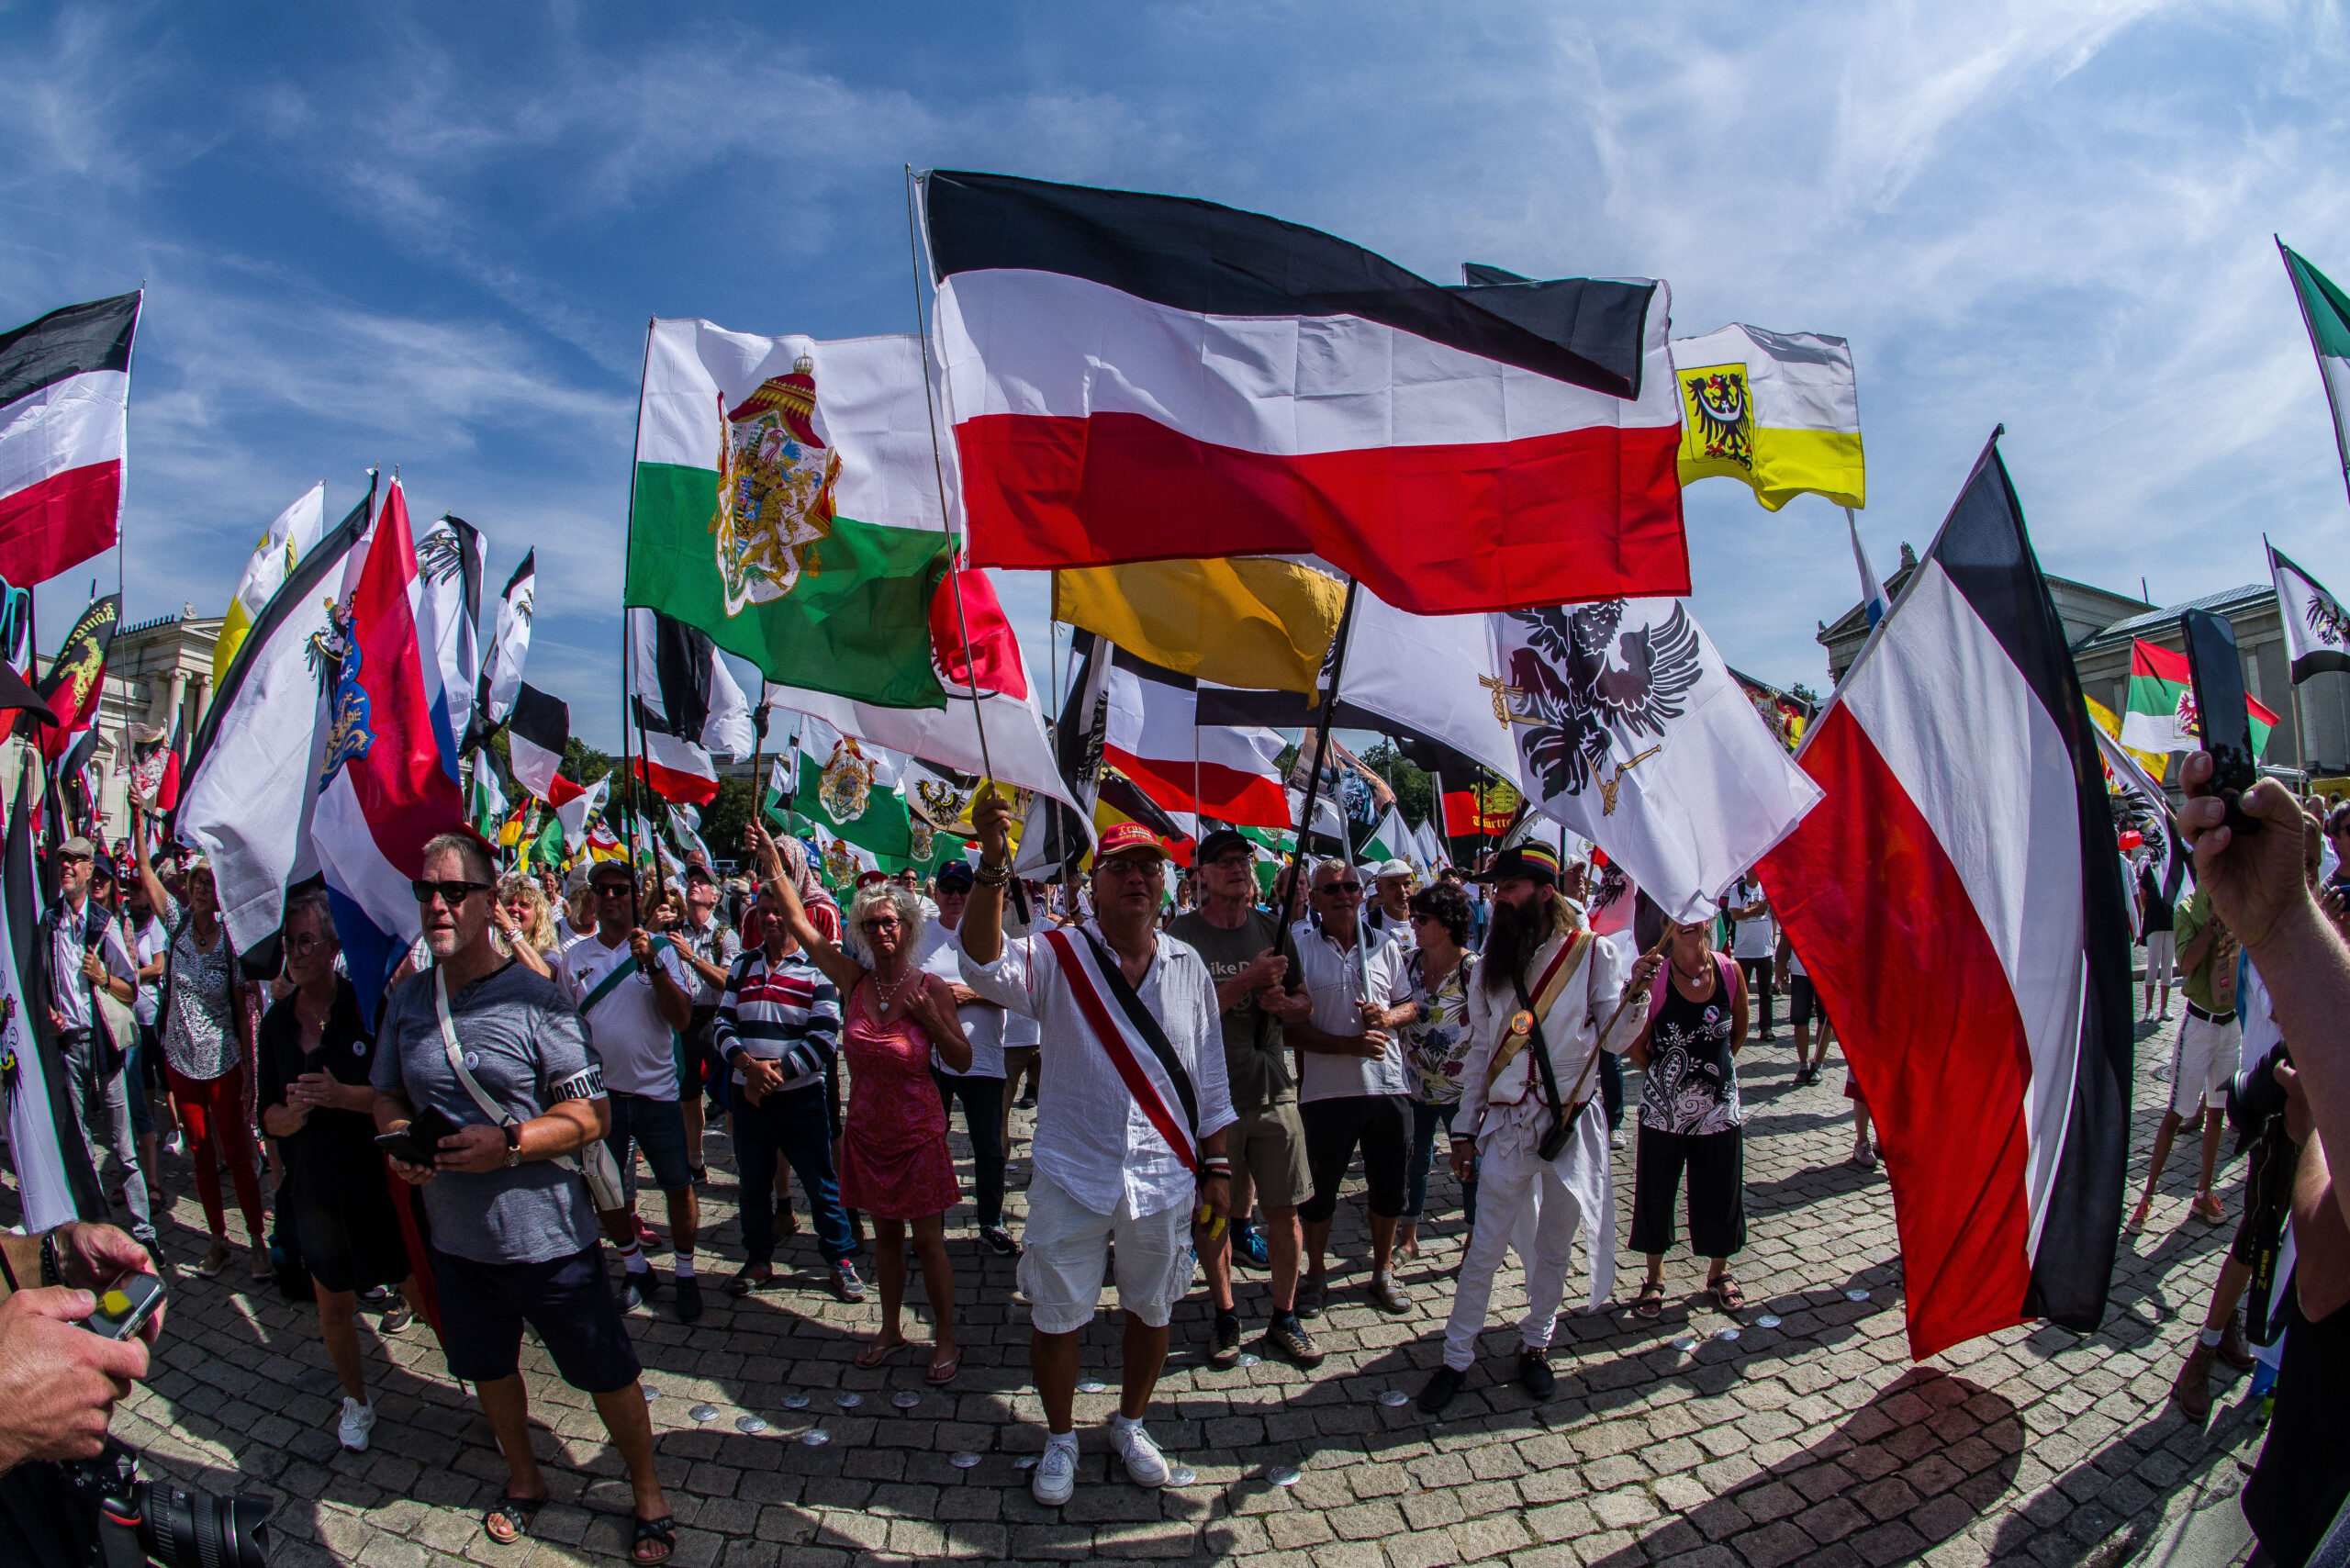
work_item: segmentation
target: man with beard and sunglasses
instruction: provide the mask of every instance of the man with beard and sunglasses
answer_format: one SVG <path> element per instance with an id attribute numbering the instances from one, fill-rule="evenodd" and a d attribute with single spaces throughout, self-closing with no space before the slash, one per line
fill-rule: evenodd
<path id="1" fill-rule="evenodd" d="M 1628 965 L 1613 943 L 1593 938 L 1558 892 L 1559 861 L 1549 847 L 1531 844 L 1502 851 L 1486 875 L 1494 890 L 1493 924 L 1467 1003 L 1472 1044 L 1462 1068 L 1462 1092 L 1452 1126 L 1451 1164 L 1460 1180 L 1479 1162 L 1479 1221 L 1460 1271 L 1445 1338 L 1444 1360 L 1418 1397 L 1422 1411 L 1438 1413 L 1458 1394 L 1472 1364 L 1496 1272 L 1530 1208 L 1535 1246 L 1526 1269 L 1528 1308 L 1520 1322 L 1519 1384 L 1539 1400 L 1556 1387 L 1547 1357 L 1579 1223 L 1587 1226 L 1595 1307 L 1613 1292 L 1614 1249 L 1608 1147 L 1602 1115 L 1580 1112 L 1596 1083 L 1583 1070 L 1598 1050 L 1621 1055 L 1646 1026 L 1649 988 L 1662 960 L 1651 953 Z M 1571 1126 L 1563 1148 L 1546 1160 L 1540 1148 L 1554 1123 L 1550 1084 Z M 1535 1051 L 1546 1054 L 1551 1071 L 1542 1074 Z"/>

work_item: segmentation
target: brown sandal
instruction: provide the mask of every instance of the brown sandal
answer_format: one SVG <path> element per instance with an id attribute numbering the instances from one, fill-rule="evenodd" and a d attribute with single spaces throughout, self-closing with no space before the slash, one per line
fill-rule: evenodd
<path id="1" fill-rule="evenodd" d="M 1746 1304 L 1742 1289 L 1733 1278 L 1726 1273 L 1708 1282 L 1708 1289 L 1718 1305 L 1723 1312 L 1732 1312 L 1741 1309 Z"/>
<path id="2" fill-rule="evenodd" d="M 1661 1280 L 1649 1280 L 1644 1282 L 1635 1300 L 1632 1309 L 1635 1316 L 1643 1319 L 1652 1320 L 1661 1317 L 1664 1297 Z"/>

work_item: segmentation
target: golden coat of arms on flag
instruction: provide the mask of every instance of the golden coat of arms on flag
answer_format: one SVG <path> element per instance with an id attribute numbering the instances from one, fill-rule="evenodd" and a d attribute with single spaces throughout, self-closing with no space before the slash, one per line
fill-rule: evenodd
<path id="1" fill-rule="evenodd" d="M 874 764 L 861 753 L 853 741 L 844 738 L 837 743 L 820 776 L 818 796 L 823 810 L 836 823 L 845 824 L 862 816 L 867 808 L 875 772 Z"/>
<path id="2" fill-rule="evenodd" d="M 834 491 L 842 459 L 816 430 L 816 388 L 811 357 L 802 354 L 790 374 L 768 378 L 729 411 L 720 398 L 721 430 L 717 509 L 711 521 L 727 615 L 789 595 L 802 571 L 817 571 L 815 546 L 832 533 Z"/>

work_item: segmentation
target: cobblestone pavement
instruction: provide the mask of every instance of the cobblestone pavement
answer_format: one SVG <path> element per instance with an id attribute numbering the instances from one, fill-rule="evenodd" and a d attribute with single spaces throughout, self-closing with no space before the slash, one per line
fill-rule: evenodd
<path id="1" fill-rule="evenodd" d="M 875 1373 L 849 1364 L 878 1308 L 834 1304 L 806 1233 L 787 1245 L 791 1288 L 744 1305 L 714 1289 L 699 1325 L 634 1316 L 684 1564 L 863 1564 L 902 1560 L 1212 1559 L 1370 1568 L 1487 1560 L 1528 1568 L 1583 1563 L 2118 1562 L 2234 1493 L 2258 1448 L 2241 1380 L 2224 1371 L 2208 1430 L 2190 1426 L 2165 1397 L 2239 1213 L 2241 1162 L 2226 1167 L 2227 1226 L 2188 1218 L 2193 1154 L 2183 1147 L 2147 1234 L 2124 1240 L 2109 1324 L 2087 1340 L 2055 1329 L 2006 1331 L 1913 1367 L 1906 1353 L 1892 1205 L 1884 1175 L 1854 1170 L 1841 1078 L 1797 1090 L 1785 1033 L 1745 1054 L 1750 1241 L 1736 1267 L 1751 1301 L 1739 1327 L 1698 1300 L 1701 1264 L 1673 1259 L 1665 1318 L 1641 1325 L 1623 1308 L 1639 1280 L 1636 1259 L 1608 1311 L 1561 1320 L 1555 1396 L 1537 1406 L 1512 1383 L 1517 1272 L 1505 1270 L 1472 1386 L 1440 1422 L 1380 1401 L 1392 1389 L 1414 1394 L 1436 1362 L 1460 1226 L 1437 1223 L 1432 1254 L 1404 1271 L 1416 1310 L 1397 1319 L 1369 1306 L 1359 1187 L 1341 1206 L 1331 1312 L 1314 1327 L 1329 1358 L 1313 1376 L 1270 1361 L 1219 1373 L 1203 1363 L 1210 1320 L 1203 1286 L 1182 1305 L 1151 1428 L 1194 1482 L 1153 1494 L 1114 1478 L 1102 1434 L 1114 1393 L 1080 1394 L 1085 1457 L 1076 1500 L 1058 1511 L 1035 1506 L 1017 1462 L 1044 1442 L 1010 1261 L 980 1256 L 965 1207 L 949 1222 L 965 1363 L 951 1393 L 924 1390 L 919 1360 Z M 240 1266 L 213 1282 L 182 1272 L 154 1374 L 115 1423 L 162 1472 L 216 1490 L 247 1487 L 276 1500 L 281 1563 L 545 1563 L 620 1560 L 630 1497 L 588 1400 L 562 1384 L 535 1344 L 524 1352 L 540 1453 L 555 1492 L 530 1544 L 493 1547 L 477 1524 L 504 1474 L 476 1406 L 450 1383 L 426 1328 L 367 1347 L 381 1419 L 369 1454 L 341 1453 L 331 1428 L 338 1395 L 308 1308 L 244 1285 Z M 2132 1183 L 2142 1182 L 2175 1024 L 2141 1041 Z M 722 1279 L 737 1257 L 733 1184 L 720 1159 L 705 1205 L 705 1273 Z M 201 1251 L 202 1221 L 177 1160 L 167 1250 L 183 1268 Z M 1086 1375 L 1115 1384 L 1116 1324 L 1106 1309 L 1085 1338 Z M 1263 1276 L 1243 1274 L 1243 1318 L 1262 1325 Z M 1630 1200 L 1629 1149 L 1616 1157 L 1618 1209 Z M 1016 1229 L 1027 1165 L 1015 1159 L 1011 1205 Z M 1458 1193 L 1439 1177 L 1430 1213 L 1451 1212 Z"/>

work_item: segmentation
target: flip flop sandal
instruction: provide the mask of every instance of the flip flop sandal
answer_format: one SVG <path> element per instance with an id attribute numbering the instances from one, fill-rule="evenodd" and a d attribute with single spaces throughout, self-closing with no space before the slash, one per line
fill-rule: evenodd
<path id="1" fill-rule="evenodd" d="M 1634 1315 L 1640 1318 L 1652 1320 L 1661 1317 L 1664 1296 L 1661 1282 L 1651 1281 L 1643 1284 L 1633 1305 Z"/>
<path id="2" fill-rule="evenodd" d="M 525 1539 L 530 1535 L 536 1517 L 550 1499 L 547 1495 L 532 1499 L 520 1498 L 505 1495 L 484 1517 L 485 1534 L 497 1544 L 511 1544 Z M 509 1526 L 510 1533 L 501 1537 L 495 1527 L 497 1520 Z"/>
<path id="3" fill-rule="evenodd" d="M 855 1359 L 855 1365 L 862 1370 L 877 1370 L 889 1363 L 893 1357 L 910 1348 L 910 1341 L 901 1340 L 886 1346 L 867 1346 Z"/>
<path id="4" fill-rule="evenodd" d="M 943 1386 L 954 1381 L 959 1371 L 959 1353 L 945 1362 L 934 1361 L 926 1370 L 924 1374 L 925 1382 L 932 1386 Z"/>
<path id="5" fill-rule="evenodd" d="M 649 1565 L 667 1562 L 674 1553 L 677 1542 L 673 1516 L 664 1516 L 656 1519 L 635 1518 L 630 1558 L 631 1562 Z M 664 1548 L 658 1556 L 649 1557 L 643 1555 L 641 1549 L 649 1541 Z"/>
<path id="6" fill-rule="evenodd" d="M 1734 1312 L 1743 1307 L 1746 1304 L 1742 1289 L 1733 1278 L 1724 1275 L 1709 1282 L 1709 1291 L 1719 1308 L 1725 1312 Z"/>

